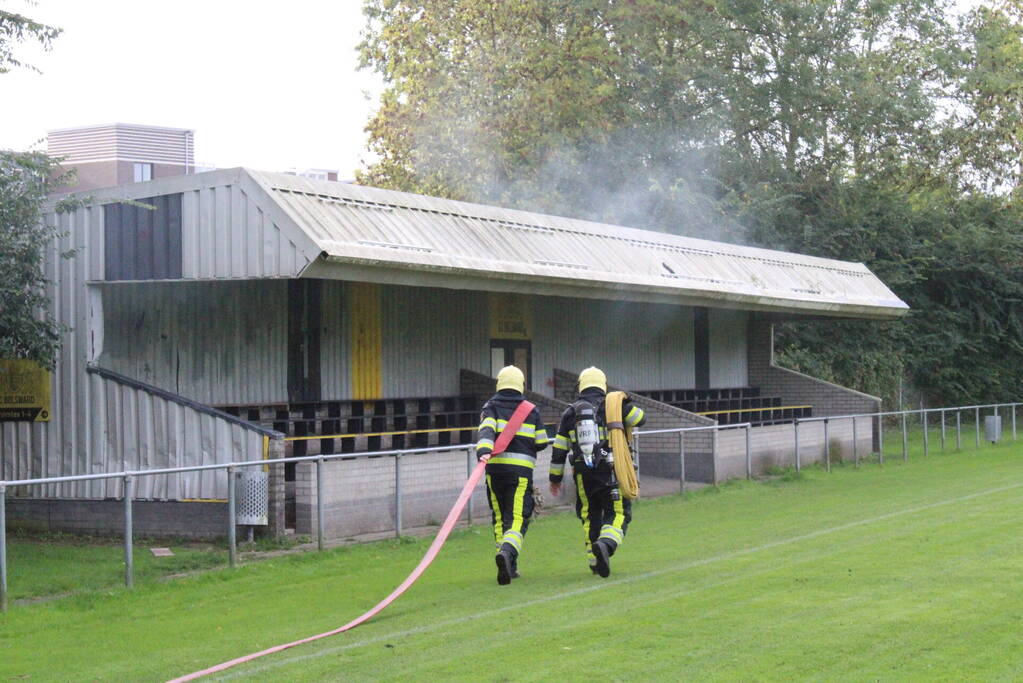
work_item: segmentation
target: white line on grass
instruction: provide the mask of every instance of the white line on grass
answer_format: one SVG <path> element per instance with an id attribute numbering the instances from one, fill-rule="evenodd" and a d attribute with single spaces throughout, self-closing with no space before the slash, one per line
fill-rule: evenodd
<path id="1" fill-rule="evenodd" d="M 528 608 L 605 589 L 646 580 L 748 555 L 895 518 L 1023 487 L 1023 482 L 908 508 L 807 533 L 749 548 L 737 550 L 671 567 L 604 581 L 590 586 L 462 616 L 454 619 L 372 637 L 355 642 L 322 649 L 312 653 L 280 658 L 259 666 L 247 667 L 218 678 L 218 680 L 230 680 L 243 677 L 247 677 L 286 665 L 320 657 L 388 640 L 398 639 L 456 625 L 506 612 Z"/>

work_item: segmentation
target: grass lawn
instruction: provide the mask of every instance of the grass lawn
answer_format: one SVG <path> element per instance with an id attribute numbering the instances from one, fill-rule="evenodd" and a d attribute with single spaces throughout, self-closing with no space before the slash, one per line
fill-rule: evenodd
<path id="1" fill-rule="evenodd" d="M 291 680 L 491 680 L 495 681 L 741 679 L 1011 679 L 1023 676 L 1023 534 L 1023 446 L 974 447 L 964 433 L 962 453 L 940 452 L 932 432 L 930 458 L 919 456 L 919 435 L 912 440 L 910 463 L 901 462 L 901 442 L 886 436 L 886 466 L 838 467 L 829 475 L 817 469 L 763 483 L 738 482 L 692 494 L 638 502 L 632 527 L 607 581 L 592 576 L 583 562 L 581 528 L 572 515 L 560 513 L 541 517 L 530 527 L 521 564 L 522 577 L 506 588 L 495 584 L 490 530 L 483 526 L 456 532 L 425 577 L 392 607 L 355 631 L 273 655 L 222 674 L 222 679 Z M 259 649 L 331 629 L 353 619 L 386 595 L 417 564 L 430 538 L 398 540 L 281 557 L 168 582 L 143 582 L 134 590 L 91 591 L 56 601 L 14 607 L 0 618 L 0 679 L 63 680 L 163 680 Z M 16 589 L 12 557 L 11 589 Z"/>
<path id="2" fill-rule="evenodd" d="M 15 602 L 102 589 L 113 589 L 124 584 L 124 553 L 123 540 L 115 538 L 78 537 L 64 534 L 48 534 L 40 536 L 21 536 L 10 533 L 8 537 L 9 599 Z M 228 561 L 226 548 L 206 547 L 194 544 L 182 545 L 166 542 L 135 539 L 133 554 L 136 584 L 145 584 L 170 575 L 225 565 Z M 149 551 L 149 547 L 170 547 L 175 555 L 169 558 L 156 558 Z"/>

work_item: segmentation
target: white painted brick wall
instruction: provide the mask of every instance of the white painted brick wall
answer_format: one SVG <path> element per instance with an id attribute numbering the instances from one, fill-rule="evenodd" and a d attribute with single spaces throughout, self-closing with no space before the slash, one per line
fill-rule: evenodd
<path id="1" fill-rule="evenodd" d="M 771 466 L 793 466 L 795 462 L 795 429 L 792 423 L 753 428 L 750 435 L 750 446 L 753 476 L 761 475 Z M 722 430 L 718 437 L 717 471 L 718 481 L 746 477 L 746 458 L 744 430 Z M 800 460 L 803 465 L 824 461 L 825 456 L 824 423 L 820 421 L 799 423 L 799 442 Z M 854 459 L 852 419 L 835 419 L 828 422 L 828 439 L 831 444 L 832 463 L 840 459 L 850 463 Z M 872 419 L 859 417 L 856 421 L 856 451 L 862 459 L 871 452 L 872 438 Z"/>
<path id="2" fill-rule="evenodd" d="M 344 538 L 360 534 L 393 530 L 395 517 L 395 461 L 393 457 L 377 457 L 328 462 L 323 464 L 324 520 L 326 538 Z M 401 473 L 402 507 L 402 527 L 406 528 L 440 523 L 445 519 L 469 475 L 469 460 L 464 447 L 454 451 L 402 456 Z M 296 532 L 304 534 L 316 534 L 316 463 L 306 462 L 296 464 Z M 534 484 L 545 498 L 549 498 L 547 486 L 551 449 L 547 448 L 540 453 L 534 475 Z M 490 517 L 483 480 L 472 496 L 474 523 L 487 522 Z M 573 500 L 574 490 L 569 483 L 561 500 Z"/>

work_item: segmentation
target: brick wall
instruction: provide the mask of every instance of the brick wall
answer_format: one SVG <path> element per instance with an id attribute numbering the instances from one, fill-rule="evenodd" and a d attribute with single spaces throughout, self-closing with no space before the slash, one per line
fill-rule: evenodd
<path id="1" fill-rule="evenodd" d="M 284 463 L 269 466 L 268 481 L 268 532 L 273 538 L 281 537 L 285 532 L 285 478 Z M 285 442 L 281 439 L 270 439 L 268 456 L 271 460 L 283 458 L 285 453 Z"/>
<path id="2" fill-rule="evenodd" d="M 476 397 L 480 406 L 496 392 L 496 379 L 474 371 L 463 369 L 460 372 L 460 393 L 464 396 L 472 396 Z M 523 393 L 526 398 L 540 408 L 542 418 L 545 423 L 556 428 L 560 420 L 560 416 L 568 404 L 562 401 L 531 391 L 527 391 Z"/>
<path id="3" fill-rule="evenodd" d="M 7 523 L 11 529 L 21 528 L 35 532 L 56 532 L 122 536 L 124 527 L 124 504 L 121 500 L 7 499 Z M 225 502 L 134 501 L 132 507 L 133 534 L 136 538 L 144 537 L 205 539 L 226 537 L 228 533 L 228 510 Z"/>
<path id="4" fill-rule="evenodd" d="M 393 531 L 395 523 L 395 458 L 390 456 L 325 461 L 323 467 L 324 536 L 328 538 L 346 538 L 361 534 Z M 447 451 L 404 455 L 401 459 L 401 518 L 403 529 L 443 522 L 475 463 L 475 456 L 468 454 L 467 446 L 459 446 Z M 296 464 L 296 533 L 317 534 L 316 485 L 316 463 L 310 462 Z M 495 393 L 496 379 L 464 368 L 460 373 L 460 394 L 477 397 L 480 407 Z M 556 426 L 566 405 L 550 397 L 526 391 L 526 398 L 539 406 L 545 423 Z M 551 450 L 547 448 L 539 453 L 533 481 L 541 496 L 546 496 Z M 484 485 L 482 481 L 471 497 L 474 523 L 491 523 Z M 574 491 L 569 481 L 560 502 L 573 499 Z"/>
<path id="5" fill-rule="evenodd" d="M 752 428 L 750 435 L 750 456 L 754 476 L 763 475 L 770 466 L 789 467 L 795 465 L 795 424 L 780 424 Z M 872 451 L 873 434 L 871 418 L 856 418 L 855 423 L 855 448 L 853 419 L 843 418 L 828 420 L 827 441 L 831 443 L 831 462 L 843 461 L 851 462 L 858 456 L 863 459 Z M 719 481 L 746 477 L 745 429 L 730 429 L 719 432 L 717 444 L 716 469 Z M 802 465 L 825 461 L 825 430 L 823 421 L 802 422 L 799 427 L 799 456 Z"/>
<path id="6" fill-rule="evenodd" d="M 760 387 L 762 395 L 779 395 L 785 405 L 813 405 L 813 416 L 829 416 L 872 413 L 881 411 L 881 400 L 876 397 L 774 365 L 773 344 L 773 326 L 770 322 L 751 319 L 749 326 L 748 355 L 749 386 Z M 876 423 L 872 429 L 874 436 L 873 444 L 876 449 Z"/>
<path id="7" fill-rule="evenodd" d="M 679 438 L 677 434 L 637 436 L 637 446 L 641 472 L 654 476 L 678 479 L 681 473 L 679 458 Z M 633 403 L 645 411 L 647 420 L 639 432 L 684 427 L 715 425 L 716 421 L 643 396 L 629 393 Z M 694 481 L 715 482 L 714 467 L 714 431 L 688 433 L 685 437 L 685 450 L 687 479 Z M 555 397 L 565 401 L 574 401 L 577 395 L 578 374 L 559 369 L 554 369 Z M 613 385 L 609 385 L 609 390 L 625 390 Z"/>

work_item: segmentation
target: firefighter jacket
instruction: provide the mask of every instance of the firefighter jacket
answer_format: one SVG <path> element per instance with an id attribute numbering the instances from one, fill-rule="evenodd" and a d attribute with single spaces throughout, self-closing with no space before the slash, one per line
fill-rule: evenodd
<path id="1" fill-rule="evenodd" d="M 606 426 L 606 415 L 604 406 L 605 392 L 595 386 L 582 390 L 577 399 L 586 401 L 595 407 L 600 442 L 593 452 L 600 455 L 598 463 L 590 469 L 586 466 L 576 438 L 575 425 L 576 417 L 574 407 L 570 405 L 562 415 L 554 444 L 549 476 L 551 482 L 558 483 L 562 481 L 564 474 L 565 462 L 569 452 L 572 453 L 571 461 L 575 471 L 588 470 L 610 481 L 614 466 L 608 463 L 605 456 L 611 451 Z M 642 408 L 632 404 L 630 399 L 626 397 L 622 407 L 623 421 L 629 427 L 641 426 L 645 421 L 645 414 Z"/>
<path id="2" fill-rule="evenodd" d="M 536 463 L 537 453 L 547 446 L 550 441 L 538 408 L 534 408 L 527 417 L 504 452 L 492 457 L 488 462 L 486 469 L 488 474 L 504 473 L 531 478 Z M 476 450 L 477 458 L 492 452 L 497 436 L 504 428 L 518 406 L 525 399 L 522 394 L 512 389 L 502 389 L 485 404 L 481 413 Z"/>

